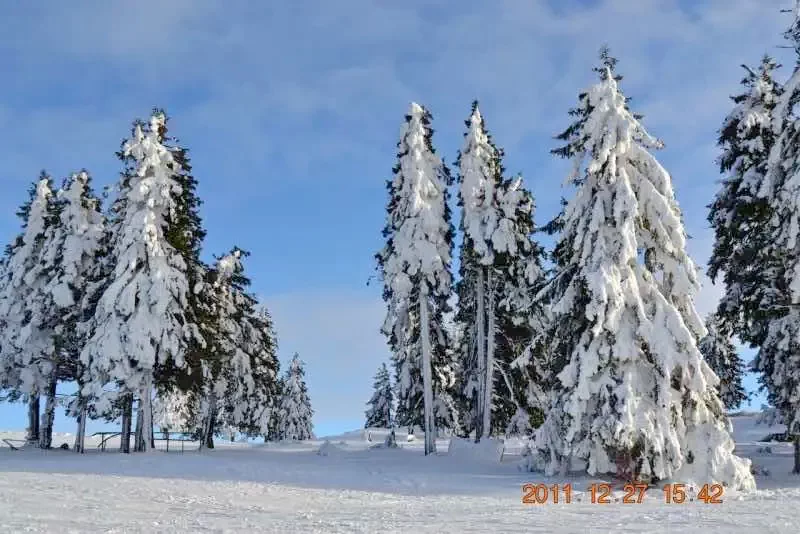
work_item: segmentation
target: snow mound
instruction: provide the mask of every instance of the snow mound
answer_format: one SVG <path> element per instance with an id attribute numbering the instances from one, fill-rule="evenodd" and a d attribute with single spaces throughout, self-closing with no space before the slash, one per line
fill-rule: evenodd
<path id="1" fill-rule="evenodd" d="M 478 444 L 468 439 L 456 438 L 451 438 L 448 450 L 449 456 L 474 462 L 489 463 L 500 463 L 504 448 L 503 440 L 499 439 L 483 439 Z"/>
<path id="2" fill-rule="evenodd" d="M 320 447 L 316 453 L 320 456 L 339 455 L 345 451 L 341 448 L 330 441 L 326 440 Z"/>

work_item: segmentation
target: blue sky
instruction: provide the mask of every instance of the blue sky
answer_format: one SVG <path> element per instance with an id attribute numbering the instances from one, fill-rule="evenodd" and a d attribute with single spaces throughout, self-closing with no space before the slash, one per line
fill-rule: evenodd
<path id="1" fill-rule="evenodd" d="M 266 2 L 181 0 L 116 3 L 95 0 L 83 2 L 16 2 L 5 4 L 0 22 L 0 53 L 4 66 L 0 98 L 0 239 L 6 243 L 19 231 L 14 209 L 24 200 L 27 186 L 43 167 L 59 179 L 75 169 L 89 168 L 98 187 L 115 181 L 120 167 L 114 155 L 132 120 L 160 105 L 172 116 L 171 131 L 190 149 L 208 233 L 204 255 L 224 252 L 234 244 L 252 251 L 247 267 L 256 291 L 275 314 L 282 362 L 297 350 L 305 361 L 318 435 L 360 427 L 374 372 L 389 353 L 378 331 L 384 310 L 377 284 L 366 284 L 374 269 L 373 253 L 381 246 L 386 180 L 390 175 L 400 123 L 411 100 L 427 105 L 434 114 L 435 145 L 448 164 L 454 162 L 471 101 L 477 97 L 494 138 L 506 151 L 508 172 L 522 172 L 537 198 L 539 223 L 556 212 L 566 166 L 549 155 L 553 136 L 567 124 L 566 111 L 590 82 L 598 48 L 607 42 L 619 60 L 625 88 L 650 131 L 667 143 L 659 157 L 672 175 L 691 239 L 690 249 L 699 265 L 705 265 L 713 237 L 704 218 L 716 187 L 716 130 L 730 107 L 726 97 L 739 89 L 742 62 L 753 64 L 767 51 L 792 64 L 777 47 L 788 19 L 778 9 L 791 6 L 791 0 L 585 0 L 409 1 L 369 0 Z M 0 405 L 0 428 L 20 428 L 25 424 L 19 406 Z M 707 283 L 697 302 L 702 313 L 714 308 L 720 290 Z M 57 430 L 72 431 L 72 423 L 60 415 Z"/>

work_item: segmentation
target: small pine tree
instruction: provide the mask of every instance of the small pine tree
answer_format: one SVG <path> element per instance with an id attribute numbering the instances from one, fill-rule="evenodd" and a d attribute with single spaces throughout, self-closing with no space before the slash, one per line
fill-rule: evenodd
<path id="1" fill-rule="evenodd" d="M 281 434 L 282 439 L 299 441 L 313 439 L 313 412 L 305 383 L 303 363 L 300 359 L 299 355 L 295 353 L 283 380 L 281 410 L 282 425 Z"/>
<path id="2" fill-rule="evenodd" d="M 384 362 L 381 366 L 375 376 L 374 388 L 374 392 L 368 404 L 369 408 L 366 412 L 366 417 L 365 428 L 375 427 L 380 428 L 391 428 L 393 424 L 392 410 L 394 399 L 392 384 L 386 364 Z"/>
<path id="3" fill-rule="evenodd" d="M 705 360 L 717 376 L 719 380 L 718 388 L 720 397 L 726 408 L 730 410 L 738 408 L 741 404 L 750 398 L 743 385 L 742 380 L 745 370 L 744 364 L 737 353 L 729 332 L 726 332 L 718 316 L 713 315 L 706 320 L 706 326 L 708 333 L 699 343 L 698 347 Z"/>

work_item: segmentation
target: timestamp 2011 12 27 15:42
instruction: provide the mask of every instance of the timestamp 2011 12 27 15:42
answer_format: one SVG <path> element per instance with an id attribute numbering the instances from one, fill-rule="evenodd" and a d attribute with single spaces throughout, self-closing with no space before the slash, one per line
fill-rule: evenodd
<path id="1" fill-rule="evenodd" d="M 631 483 L 623 486 L 622 496 L 613 494 L 612 484 L 606 483 L 593 483 L 589 485 L 586 491 L 580 493 L 573 490 L 572 484 L 557 484 L 547 485 L 543 483 L 536 484 L 530 483 L 522 486 L 522 504 L 556 504 L 563 503 L 568 504 L 584 502 L 595 504 L 643 504 L 646 493 L 652 488 L 646 484 Z M 704 484 L 696 494 L 694 487 L 678 483 L 664 485 L 661 489 L 665 504 L 680 504 L 694 502 L 706 504 L 721 504 L 724 491 L 723 485 L 717 484 Z"/>

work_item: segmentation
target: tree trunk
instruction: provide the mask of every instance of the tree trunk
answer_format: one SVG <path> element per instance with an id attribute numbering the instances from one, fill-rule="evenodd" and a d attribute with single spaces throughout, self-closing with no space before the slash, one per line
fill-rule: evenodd
<path id="1" fill-rule="evenodd" d="M 87 408 L 85 399 L 83 397 L 79 397 L 78 404 L 79 402 L 77 421 L 77 427 L 74 450 L 77 453 L 83 454 L 85 449 L 85 434 L 87 414 Z"/>
<path id="2" fill-rule="evenodd" d="M 477 333 L 476 369 L 477 387 L 477 394 L 475 400 L 475 443 L 479 442 L 484 433 L 483 428 L 485 418 L 484 415 L 485 398 L 486 354 L 486 331 L 485 320 L 486 316 L 485 307 L 485 268 L 481 265 L 478 270 L 478 281 L 476 291 L 476 316 L 475 326 Z"/>
<path id="3" fill-rule="evenodd" d="M 45 392 L 46 396 L 46 403 L 40 430 L 39 443 L 39 447 L 43 449 L 49 449 L 52 445 L 52 437 L 56 406 L 57 374 L 54 366 L 48 379 L 47 388 Z"/>
<path id="4" fill-rule="evenodd" d="M 140 399 L 138 403 L 137 409 L 135 429 L 134 436 L 134 451 L 139 452 L 144 451 L 143 440 L 143 425 L 142 400 Z"/>
<path id="5" fill-rule="evenodd" d="M 795 434 L 794 439 L 794 463 L 793 474 L 800 474 L 800 434 Z"/>
<path id="6" fill-rule="evenodd" d="M 433 408 L 432 360 L 430 334 L 429 305 L 427 283 L 423 279 L 420 294 L 420 311 L 422 354 L 424 401 L 424 418 L 425 442 L 424 449 L 425 455 L 436 453 L 435 434 L 435 428 Z"/>
<path id="7" fill-rule="evenodd" d="M 204 421 L 200 445 L 201 448 L 214 449 L 214 442 L 215 424 L 217 409 L 216 395 L 212 392 L 209 398 L 209 404 L 205 420 Z"/>
<path id="8" fill-rule="evenodd" d="M 494 286 L 492 276 L 492 271 L 487 271 L 488 300 L 486 312 L 487 316 L 487 338 L 486 365 L 484 383 L 482 437 L 487 438 L 491 435 L 491 423 L 494 385 L 494 362 L 495 340 L 495 319 L 496 321 L 495 307 Z"/>
<path id="9" fill-rule="evenodd" d="M 156 448 L 155 443 L 154 419 L 153 416 L 153 405 L 151 401 L 150 406 L 150 431 L 151 441 L 150 439 L 151 448 L 154 449 Z"/>
<path id="10" fill-rule="evenodd" d="M 147 452 L 153 449 L 152 400 L 152 379 L 147 377 L 140 393 L 139 410 L 137 421 L 136 438 L 137 436 L 137 451 Z"/>
<path id="11" fill-rule="evenodd" d="M 133 399 L 132 394 L 128 393 L 122 397 L 122 411 L 120 452 L 125 453 L 130 453 L 130 440 L 133 406 Z"/>
<path id="12" fill-rule="evenodd" d="M 28 423 L 26 441 L 31 442 L 38 442 L 39 438 L 39 421 L 40 403 L 38 394 L 29 396 L 28 407 Z"/>

